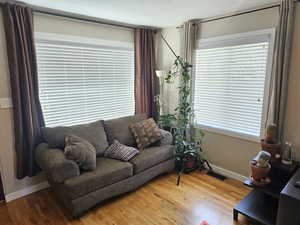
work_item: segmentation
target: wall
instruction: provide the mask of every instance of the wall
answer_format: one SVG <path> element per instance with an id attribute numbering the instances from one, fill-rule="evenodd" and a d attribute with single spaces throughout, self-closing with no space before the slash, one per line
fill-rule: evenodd
<path id="1" fill-rule="evenodd" d="M 299 39 L 300 41 L 300 4 L 297 3 L 296 11 L 295 26 L 294 30 L 293 41 L 290 65 L 290 72 L 289 83 L 288 96 L 286 118 L 285 135 L 287 140 L 291 141 L 294 145 L 294 149 L 296 154 L 296 158 L 300 161 L 300 120 L 299 118 L 300 102 L 300 46 Z"/>
<path id="2" fill-rule="evenodd" d="M 260 149 L 260 144 L 258 143 L 210 132 L 206 132 L 204 143 L 206 154 L 210 162 L 215 165 L 240 174 L 245 176 L 249 176 L 249 161 Z M 270 9 L 214 21 L 201 24 L 199 36 L 202 38 L 216 37 L 217 36 L 251 31 L 276 27 L 278 16 L 278 7 Z M 292 141 L 296 155 L 300 161 L 300 141 L 298 137 L 300 134 L 300 121 L 298 118 L 298 111 L 300 108 L 300 94 L 300 66 L 299 62 L 300 58 L 300 44 L 296 41 L 300 39 L 300 4 L 297 4 L 297 11 L 294 38 L 290 71 L 289 91 L 287 107 L 287 120 L 285 132 L 288 140 Z M 166 38 L 176 49 L 180 49 L 180 33 L 179 29 L 173 28 L 162 29 L 162 32 Z M 171 54 L 167 49 L 162 47 L 161 50 L 161 61 L 159 64 L 160 69 L 165 69 L 169 68 L 172 59 Z M 168 92 L 168 99 L 177 99 L 176 84 Z M 173 110 L 175 101 L 169 101 L 169 108 Z"/>
<path id="3" fill-rule="evenodd" d="M 157 54 L 157 70 L 164 70 L 167 72 L 171 69 L 174 61 L 176 59 L 174 55 L 168 47 L 162 40 L 161 35 L 166 39 L 176 54 L 179 55 L 181 54 L 181 50 L 180 43 L 181 37 L 179 34 L 178 29 L 174 28 L 169 28 L 165 29 L 162 29 L 157 35 L 156 39 L 158 43 Z M 173 83 L 169 84 L 164 81 L 164 91 L 163 96 L 164 102 L 163 107 L 165 113 L 172 113 L 174 110 L 178 102 L 177 87 L 179 83 L 179 79 L 175 79 Z"/>
<path id="4" fill-rule="evenodd" d="M 35 31 L 40 32 L 45 32 L 79 36 L 119 41 L 133 42 L 133 31 L 129 29 L 112 27 L 113 26 L 102 25 L 83 22 L 73 21 L 59 17 L 47 16 L 38 14 L 34 16 L 35 26 Z M 12 108 L 0 109 L 0 166 L 2 178 L 6 195 L 23 189 L 39 183 L 45 180 L 43 173 L 31 178 L 27 178 L 20 180 L 16 179 L 14 141 L 13 127 L 12 112 Z M 9 76 L 5 35 L 3 24 L 2 13 L 0 10 L 0 91 L 0 98 L 10 98 Z"/>

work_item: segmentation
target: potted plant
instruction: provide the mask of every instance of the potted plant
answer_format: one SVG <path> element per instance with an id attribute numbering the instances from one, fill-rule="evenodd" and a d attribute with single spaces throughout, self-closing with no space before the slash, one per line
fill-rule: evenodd
<path id="1" fill-rule="evenodd" d="M 179 91 L 179 104 L 175 111 L 176 116 L 172 117 L 174 119 L 175 117 L 176 126 L 174 129 L 174 143 L 175 151 L 176 169 L 179 173 L 182 172 L 188 172 L 198 168 L 202 168 L 204 162 L 202 146 L 202 139 L 205 134 L 201 131 L 197 132 L 201 135 L 196 135 L 191 138 L 190 139 L 188 133 L 191 129 L 190 125 L 191 121 L 192 109 L 190 103 L 190 97 L 191 92 L 190 83 L 191 78 L 190 76 L 192 65 L 187 62 L 181 57 L 176 55 L 172 49 L 170 48 L 176 57 L 174 62 L 173 69 L 169 71 L 165 79 L 167 83 L 171 82 L 175 76 L 179 76 L 180 80 Z"/>
<path id="2" fill-rule="evenodd" d="M 268 152 L 264 151 L 260 151 L 256 157 L 250 162 L 251 172 L 251 177 L 252 183 L 258 186 L 264 186 L 271 182 L 271 181 L 267 176 L 271 168 L 271 164 L 270 166 L 269 161 L 271 158 L 271 154 Z"/>

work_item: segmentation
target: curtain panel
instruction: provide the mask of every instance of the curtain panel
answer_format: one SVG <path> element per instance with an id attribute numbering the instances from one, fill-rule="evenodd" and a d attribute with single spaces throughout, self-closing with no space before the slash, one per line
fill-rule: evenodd
<path id="1" fill-rule="evenodd" d="M 39 144 L 41 140 L 41 129 L 44 125 L 44 121 L 39 98 L 36 57 L 33 31 L 33 17 L 32 10 L 24 5 L 22 5 L 11 3 L 5 3 L 3 7 L 3 16 L 6 36 L 8 60 L 10 75 L 12 100 L 13 104 L 14 133 L 15 137 L 15 148 L 17 159 L 17 178 L 20 179 L 29 176 L 35 175 L 38 170 L 34 158 L 34 150 L 37 144 Z"/>
<path id="2" fill-rule="evenodd" d="M 276 28 L 276 33 L 274 47 L 270 88 L 269 96 L 267 120 L 265 126 L 269 123 L 275 123 L 278 127 L 278 138 L 282 140 L 284 131 L 284 126 L 286 106 L 287 96 L 288 83 L 290 60 L 291 53 L 292 39 L 294 24 L 295 8 L 293 0 L 283 0 L 279 7 L 279 19 L 278 24 Z"/>
<path id="3" fill-rule="evenodd" d="M 134 35 L 135 53 L 135 100 L 136 114 L 144 113 L 153 118 L 157 120 L 157 109 L 155 100 L 156 92 L 157 82 L 155 74 L 155 44 L 154 40 L 155 36 L 155 31 L 150 29 L 135 29 Z"/>
<path id="4" fill-rule="evenodd" d="M 192 64 L 193 52 L 194 51 L 196 47 L 196 43 L 198 36 L 199 30 L 199 26 L 196 21 L 191 20 L 184 23 L 183 26 L 183 49 L 182 48 L 183 56 L 184 60 Z"/>
<path id="5" fill-rule="evenodd" d="M 191 20 L 189 21 L 188 21 L 183 24 L 182 43 L 182 51 L 184 60 L 193 65 L 193 55 L 194 51 L 196 48 L 196 42 L 198 38 L 199 32 L 199 25 L 196 20 Z M 196 133 L 196 129 L 194 125 L 194 117 L 193 112 L 190 117 L 190 127 L 188 132 L 187 133 L 188 138 L 194 137 Z M 193 103 L 194 95 L 193 97 L 194 89 L 194 75 L 191 70 L 191 81 L 190 86 L 191 88 L 190 103 L 193 108 Z"/>

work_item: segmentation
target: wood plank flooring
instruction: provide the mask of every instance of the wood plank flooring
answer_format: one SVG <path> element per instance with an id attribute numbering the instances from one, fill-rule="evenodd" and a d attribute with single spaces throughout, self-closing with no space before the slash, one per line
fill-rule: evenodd
<path id="1" fill-rule="evenodd" d="M 137 190 L 115 198 L 99 205 L 87 213 L 79 219 L 73 220 L 69 215 L 67 210 L 60 206 L 50 189 L 47 189 L 5 204 L 0 204 L 0 224 L 3 225 L 106 225 L 200 225 L 201 221 L 206 221 L 211 225 L 248 225 L 253 224 L 244 217 L 239 215 L 239 222 L 234 222 L 232 216 L 232 209 L 250 190 L 240 182 L 230 179 L 225 180 L 224 182 L 211 177 L 202 172 L 194 172 L 187 175 L 183 175 L 180 186 L 176 186 L 176 174 L 170 174 L 161 176 L 146 184 Z"/>

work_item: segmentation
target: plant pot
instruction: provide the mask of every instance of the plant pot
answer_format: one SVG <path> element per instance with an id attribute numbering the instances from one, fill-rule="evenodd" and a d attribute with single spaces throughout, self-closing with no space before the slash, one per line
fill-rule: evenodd
<path id="1" fill-rule="evenodd" d="M 281 143 L 268 143 L 265 139 L 261 139 L 261 144 L 262 150 L 269 152 L 271 155 L 271 162 L 277 161 L 280 160 L 281 156 Z"/>
<path id="2" fill-rule="evenodd" d="M 255 186 L 263 187 L 270 183 L 271 182 L 270 178 L 266 177 L 268 178 L 261 179 L 260 181 L 255 180 L 252 176 L 251 179 L 252 184 L 257 185 Z"/>
<path id="3" fill-rule="evenodd" d="M 254 180 L 258 182 L 262 181 L 262 182 L 266 179 L 269 172 L 271 168 L 270 164 L 267 165 L 269 166 L 265 168 L 257 167 L 256 162 L 257 161 L 251 161 L 250 165 L 251 169 L 251 176 Z"/>
<path id="4" fill-rule="evenodd" d="M 196 157 L 190 156 L 186 156 L 184 160 L 184 172 L 187 173 L 191 172 L 197 169 L 198 169 L 198 161 Z"/>

